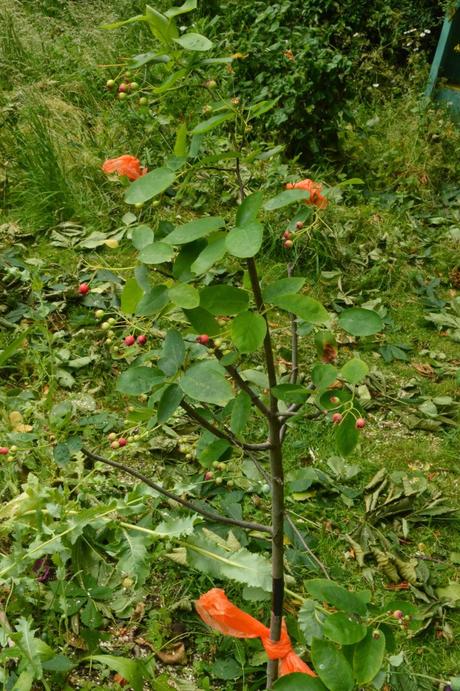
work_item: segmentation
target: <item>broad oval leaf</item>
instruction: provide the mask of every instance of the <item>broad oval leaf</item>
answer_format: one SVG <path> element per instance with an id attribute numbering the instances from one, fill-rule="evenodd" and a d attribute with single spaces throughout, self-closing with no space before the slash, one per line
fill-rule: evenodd
<path id="1" fill-rule="evenodd" d="M 179 15 L 185 13 L 189 12 L 197 8 L 197 0 L 186 0 L 181 6 L 177 7 L 173 7 L 168 10 L 164 13 L 166 17 L 171 18 Z"/>
<path id="2" fill-rule="evenodd" d="M 225 370 L 216 363 L 211 361 L 202 361 L 191 366 L 182 377 L 179 384 L 183 392 L 192 399 L 217 405 L 224 406 L 233 396 L 232 388 L 224 376 Z"/>
<path id="3" fill-rule="evenodd" d="M 132 204 L 143 203 L 160 194 L 173 184 L 175 180 L 175 175 L 168 168 L 160 167 L 140 177 L 129 186 L 125 194 L 125 203 Z"/>
<path id="4" fill-rule="evenodd" d="M 214 285 L 205 288 L 200 291 L 200 307 L 215 315 L 234 315 L 246 310 L 249 303 L 249 296 L 246 291 L 232 286 L 224 285 Z"/>
<path id="5" fill-rule="evenodd" d="M 321 303 L 313 298 L 304 295 L 292 294 L 281 295 L 272 300 L 272 304 L 278 307 L 294 314 L 309 323 L 315 324 L 319 324 L 328 322 L 330 318 L 328 312 Z"/>
<path id="6" fill-rule="evenodd" d="M 163 424 L 167 421 L 179 406 L 183 396 L 183 392 L 177 384 L 170 384 L 163 392 L 158 405 L 157 418 L 158 423 Z"/>
<path id="7" fill-rule="evenodd" d="M 242 227 L 251 222 L 256 221 L 257 215 L 262 206 L 263 200 L 263 194 L 259 191 L 247 196 L 238 208 L 236 215 L 236 226 Z"/>
<path id="8" fill-rule="evenodd" d="M 287 278 L 283 278 L 263 286 L 262 291 L 263 297 L 266 302 L 271 302 L 279 296 L 287 295 L 297 293 L 302 288 L 305 283 L 305 278 L 301 277 L 289 277 Z"/>
<path id="9" fill-rule="evenodd" d="M 353 394 L 348 389 L 342 388 L 344 389 L 329 389 L 321 393 L 318 398 L 321 408 L 327 410 L 333 410 L 338 411 L 343 404 L 351 400 Z"/>
<path id="10" fill-rule="evenodd" d="M 366 684 L 372 681 L 381 669 L 385 652 L 385 646 L 386 644 L 384 632 L 380 630 L 374 632 L 369 630 L 366 637 L 355 647 L 353 657 L 353 669 L 356 680 L 358 684 Z"/>
<path id="11" fill-rule="evenodd" d="M 378 313 L 372 310 L 361 308 L 350 308 L 341 312 L 338 319 L 339 326 L 347 332 L 354 336 L 369 336 L 380 332 L 383 328 L 383 322 Z"/>
<path id="12" fill-rule="evenodd" d="M 234 344 L 241 353 L 251 353 L 256 351 L 262 346 L 267 330 L 267 325 L 265 319 L 258 313 L 246 311 L 248 312 L 242 312 L 233 320 L 231 330 L 231 337 Z"/>
<path id="13" fill-rule="evenodd" d="M 209 39 L 202 35 L 197 33 L 186 33 L 179 37 L 174 39 L 173 40 L 186 50 L 191 51 L 197 51 L 202 52 L 210 50 L 213 46 L 213 44 Z"/>
<path id="14" fill-rule="evenodd" d="M 365 615 L 367 610 L 366 603 L 368 595 L 367 590 L 359 594 L 350 592 L 343 587 L 327 579 L 310 579 L 305 581 L 305 585 L 311 596 L 321 602 L 325 601 L 343 611 L 361 615 Z"/>
<path id="15" fill-rule="evenodd" d="M 201 334 L 206 334 L 212 337 L 218 335 L 222 329 L 212 314 L 206 310 L 200 307 L 190 310 L 183 310 L 186 316 L 195 332 Z"/>
<path id="16" fill-rule="evenodd" d="M 319 639 L 314 639 L 312 643 L 311 654 L 315 670 L 329 691 L 352 691 L 354 684 L 352 670 L 343 653 L 337 649 L 336 645 L 328 641 Z"/>
<path id="17" fill-rule="evenodd" d="M 284 676 L 278 679 L 276 683 L 274 684 L 273 689 L 277 691 L 327 691 L 327 687 L 322 683 L 320 679 L 311 677 L 303 673 L 292 673 Z"/>
<path id="18" fill-rule="evenodd" d="M 133 395 L 138 395 L 149 392 L 153 386 L 164 381 L 165 377 L 164 373 L 160 369 L 141 366 L 136 367 L 131 367 L 122 373 L 117 380 L 117 391 L 124 394 Z"/>
<path id="19" fill-rule="evenodd" d="M 369 371 L 367 364 L 362 360 L 358 358 L 353 358 L 344 365 L 340 371 L 340 375 L 349 383 L 355 385 L 361 382 L 365 378 Z"/>
<path id="20" fill-rule="evenodd" d="M 233 120 L 235 116 L 234 112 L 230 111 L 229 112 L 214 116 L 196 125 L 191 132 L 192 135 L 201 135 L 206 133 L 219 126 L 225 122 L 231 120 Z M 192 156 L 191 152 L 189 155 Z"/>
<path id="21" fill-rule="evenodd" d="M 239 226 L 232 229 L 228 234 L 226 238 L 226 249 L 230 254 L 239 258 L 247 258 L 255 256 L 259 251 L 261 247 L 263 239 L 263 225 L 256 221 L 252 221 L 244 226 Z"/>
<path id="22" fill-rule="evenodd" d="M 356 427 L 356 417 L 349 411 L 343 418 L 341 422 L 336 427 L 336 443 L 338 452 L 343 456 L 349 455 L 355 448 L 359 440 L 359 431 Z"/>
<path id="23" fill-rule="evenodd" d="M 129 278 L 126 282 L 121 294 L 121 310 L 126 314 L 132 314 L 134 313 L 139 302 L 143 295 L 143 290 L 138 284 L 135 278 Z"/>
<path id="24" fill-rule="evenodd" d="M 243 432 L 248 422 L 251 411 L 251 400 L 248 394 L 244 391 L 240 391 L 234 400 L 231 413 L 231 422 L 230 427 L 233 434 L 238 435 Z"/>
<path id="25" fill-rule="evenodd" d="M 154 242 L 154 232 L 149 226 L 145 225 L 141 225 L 136 227 L 132 231 L 131 240 L 134 246 L 138 250 L 142 250 L 146 246 Z"/>
<path id="26" fill-rule="evenodd" d="M 309 191 L 298 189 L 293 189 L 284 191 L 267 201 L 264 205 L 264 209 L 268 211 L 277 210 L 293 203 L 299 202 L 302 200 L 307 200 L 311 197 Z"/>
<path id="27" fill-rule="evenodd" d="M 342 645 L 352 645 L 359 642 L 366 636 L 367 630 L 366 626 L 350 618 L 350 616 L 342 612 L 336 612 L 326 617 L 324 621 L 323 628 L 324 635 L 331 640 Z"/>
<path id="28" fill-rule="evenodd" d="M 158 362 L 158 365 L 163 372 L 169 377 L 174 375 L 182 365 L 185 357 L 185 345 L 181 335 L 177 330 L 172 329 L 167 332 L 165 337 L 161 353 L 161 357 Z"/>
<path id="29" fill-rule="evenodd" d="M 161 284 L 153 287 L 147 292 L 144 295 L 137 305 L 136 312 L 136 316 L 153 316 L 162 310 L 169 302 L 168 291 L 167 287 Z"/>
<path id="30" fill-rule="evenodd" d="M 220 229 L 225 223 L 224 219 L 219 217 L 206 217 L 194 220 L 174 229 L 171 233 L 164 238 L 164 242 L 177 245 L 190 243 L 200 238 L 205 237 L 211 233 Z"/>
<path id="31" fill-rule="evenodd" d="M 155 242 L 144 247 L 139 254 L 139 260 L 146 264 L 159 264 L 171 260 L 174 255 L 174 249 L 171 245 L 161 242 Z"/>
<path id="32" fill-rule="evenodd" d="M 301 404 L 305 402 L 310 395 L 310 392 L 306 388 L 299 384 L 292 384 L 286 383 L 272 387 L 271 391 L 276 398 L 285 402 Z"/>
<path id="33" fill-rule="evenodd" d="M 182 308 L 191 309 L 198 307 L 200 300 L 200 296 L 198 290 L 194 287 L 188 284 L 178 283 L 175 286 L 169 289 L 169 298 L 174 304 Z"/>
<path id="34" fill-rule="evenodd" d="M 333 365 L 329 364 L 316 364 L 313 368 L 311 373 L 312 381 L 316 389 L 319 391 L 326 389 L 337 379 L 338 371 Z"/>
<path id="35" fill-rule="evenodd" d="M 190 270 L 197 275 L 207 272 L 213 265 L 224 257 L 226 253 L 225 234 L 221 233 L 217 233 L 214 237 L 209 238 L 207 247 L 202 251 L 191 265 Z"/>

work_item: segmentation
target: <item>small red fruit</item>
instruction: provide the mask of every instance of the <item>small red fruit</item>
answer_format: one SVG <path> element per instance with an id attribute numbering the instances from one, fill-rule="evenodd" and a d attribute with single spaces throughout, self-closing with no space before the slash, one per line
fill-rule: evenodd
<path id="1" fill-rule="evenodd" d="M 355 426 L 357 429 L 361 429 L 365 427 L 366 422 L 364 418 L 358 418 L 356 421 Z"/>
<path id="2" fill-rule="evenodd" d="M 127 445 L 127 439 L 122 437 L 118 439 L 118 443 L 119 447 L 123 447 Z"/>
<path id="3" fill-rule="evenodd" d="M 304 226 L 304 222 L 302 221 L 297 221 L 296 224 L 296 229 L 301 230 Z"/>
<path id="4" fill-rule="evenodd" d="M 207 471 L 209 472 L 206 472 L 204 477 L 205 481 L 209 481 L 213 479 L 214 475 L 212 471 Z"/>
<path id="5" fill-rule="evenodd" d="M 81 283 L 79 286 L 78 291 L 80 295 L 86 295 L 90 290 L 90 288 L 88 284 L 86 283 Z"/>
<path id="6" fill-rule="evenodd" d="M 343 417 L 341 413 L 334 413 L 332 416 L 332 421 L 334 424 L 338 424 L 342 421 Z"/>
<path id="7" fill-rule="evenodd" d="M 10 450 L 9 448 L 5 447 L 0 447 L 0 455 L 8 455 Z"/>
<path id="8" fill-rule="evenodd" d="M 132 346 L 135 342 L 135 337 L 132 335 L 130 335 L 124 338 L 124 342 L 126 346 Z"/>
<path id="9" fill-rule="evenodd" d="M 124 93 L 128 91 L 129 85 L 125 83 L 121 83 L 118 88 L 118 92 L 120 93 Z"/>
<path id="10" fill-rule="evenodd" d="M 329 399 L 332 404 L 338 404 L 340 402 L 338 397 L 337 396 L 333 396 Z"/>
<path id="11" fill-rule="evenodd" d="M 399 620 L 403 619 L 404 615 L 402 611 L 400 610 L 395 610 L 392 614 L 393 617 Z"/>
<path id="12" fill-rule="evenodd" d="M 119 447 L 119 442 L 116 440 L 115 440 L 111 442 L 111 448 L 114 449 L 118 449 Z"/>
<path id="13" fill-rule="evenodd" d="M 288 249 L 292 248 L 294 243 L 293 242 L 292 240 L 288 239 L 283 243 L 284 247 L 284 248 Z"/>
<path id="14" fill-rule="evenodd" d="M 139 345 L 143 345 L 145 344 L 147 340 L 147 336 L 143 334 L 142 334 L 137 337 L 137 342 Z"/>
<path id="15" fill-rule="evenodd" d="M 283 238 L 286 238 L 284 239 L 289 240 L 291 238 L 292 234 L 289 230 L 285 230 L 283 234 Z"/>
<path id="16" fill-rule="evenodd" d="M 196 342 L 197 342 L 203 345 L 207 345 L 209 342 L 209 337 L 207 334 L 203 334 L 198 336 L 197 335 Z"/>

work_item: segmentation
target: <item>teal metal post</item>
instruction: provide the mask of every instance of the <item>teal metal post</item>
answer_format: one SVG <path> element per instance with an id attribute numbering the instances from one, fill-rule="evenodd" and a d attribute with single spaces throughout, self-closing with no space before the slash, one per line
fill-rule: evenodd
<path id="1" fill-rule="evenodd" d="M 456 117 L 460 117 L 460 1 L 452 15 L 446 17 L 441 32 L 436 52 L 432 64 L 425 94 L 426 97 L 442 102 L 449 107 L 451 111 Z"/>

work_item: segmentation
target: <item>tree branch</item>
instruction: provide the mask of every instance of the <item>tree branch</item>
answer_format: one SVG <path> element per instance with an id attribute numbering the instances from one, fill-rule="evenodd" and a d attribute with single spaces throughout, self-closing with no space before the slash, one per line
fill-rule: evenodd
<path id="1" fill-rule="evenodd" d="M 241 390 L 245 391 L 248 395 L 255 406 L 262 412 L 265 417 L 270 418 L 271 412 L 253 390 L 241 376 L 237 369 L 232 365 L 224 365 L 224 367 Z M 214 353 L 217 359 L 221 361 L 223 354 L 219 349 L 215 348 Z"/>
<path id="2" fill-rule="evenodd" d="M 137 478 L 152 488 L 159 493 L 183 506 L 188 509 L 201 515 L 211 521 L 223 524 L 234 525 L 249 530 L 254 530 L 264 532 L 271 534 L 273 530 L 269 527 L 261 524 L 234 519 L 222 515 L 215 512 L 204 509 L 192 502 L 190 502 L 165 489 L 151 480 L 142 473 L 121 463 L 108 459 L 92 452 L 84 447 L 80 450 L 88 458 L 94 461 L 97 461 L 121 470 L 132 476 Z"/>
<path id="3" fill-rule="evenodd" d="M 203 416 L 185 401 L 182 401 L 180 405 L 185 410 L 188 415 L 215 436 L 227 440 L 232 444 L 244 450 L 251 451 L 258 451 L 270 449 L 270 443 L 268 442 L 257 444 L 248 444 L 239 440 L 229 429 L 224 426 L 222 430 L 210 422 Z"/>
<path id="4" fill-rule="evenodd" d="M 297 320 L 295 315 L 292 313 L 290 314 L 291 336 L 291 370 L 290 383 L 294 384 L 297 382 L 298 370 L 298 335 Z M 293 264 L 289 263 L 287 267 L 287 272 L 289 279 L 292 275 L 293 269 Z"/>

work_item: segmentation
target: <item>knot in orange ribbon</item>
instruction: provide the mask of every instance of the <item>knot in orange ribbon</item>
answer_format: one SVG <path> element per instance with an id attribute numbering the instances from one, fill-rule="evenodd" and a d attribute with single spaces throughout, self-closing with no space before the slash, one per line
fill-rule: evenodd
<path id="1" fill-rule="evenodd" d="M 282 625 L 281 637 L 279 641 L 271 641 L 269 629 L 255 618 L 238 608 L 229 601 L 223 590 L 215 588 L 204 594 L 196 601 L 195 606 L 199 615 L 206 624 L 223 634 L 239 638 L 260 638 L 269 658 L 273 660 L 280 659 L 280 676 L 297 672 L 304 673 L 310 676 L 317 676 L 308 666 L 294 651 L 284 621 Z"/>

